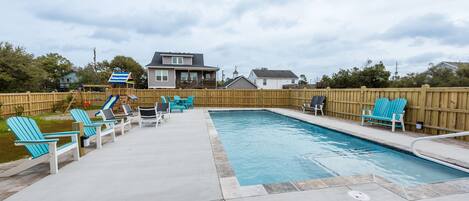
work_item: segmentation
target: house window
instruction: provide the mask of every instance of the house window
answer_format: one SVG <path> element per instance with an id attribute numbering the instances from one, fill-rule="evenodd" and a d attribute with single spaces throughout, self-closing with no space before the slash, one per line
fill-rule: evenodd
<path id="1" fill-rule="evenodd" d="M 207 80 L 210 80 L 211 78 L 211 74 L 208 74 L 208 72 L 205 76 L 206 81 Z"/>
<path id="2" fill-rule="evenodd" d="M 183 64 L 183 57 L 172 57 L 172 64 L 179 65 Z"/>
<path id="3" fill-rule="evenodd" d="M 291 81 L 292 84 L 295 84 L 295 80 L 293 78 Z"/>
<path id="4" fill-rule="evenodd" d="M 192 81 L 196 81 L 198 79 L 197 72 L 190 72 L 190 78 Z"/>
<path id="5" fill-rule="evenodd" d="M 155 71 L 156 81 L 168 81 L 168 70 L 157 70 Z"/>
<path id="6" fill-rule="evenodd" d="M 181 72 L 181 78 L 179 78 L 183 81 L 187 81 L 188 79 L 188 72 Z"/>
<path id="7" fill-rule="evenodd" d="M 265 86 L 267 84 L 267 80 L 265 79 L 263 79 L 263 85 Z"/>

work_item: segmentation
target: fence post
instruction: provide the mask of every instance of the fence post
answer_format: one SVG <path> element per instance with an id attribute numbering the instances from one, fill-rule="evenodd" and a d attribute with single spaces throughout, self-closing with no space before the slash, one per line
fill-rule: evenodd
<path id="1" fill-rule="evenodd" d="M 426 103 L 426 99 L 427 89 L 431 87 L 427 84 L 423 84 L 420 90 L 419 101 L 419 109 L 417 119 L 417 121 L 425 122 L 425 117 Z"/>
<path id="2" fill-rule="evenodd" d="M 75 131 L 79 131 L 78 138 L 78 142 L 80 157 L 84 156 L 86 154 L 85 152 L 85 148 L 81 146 L 83 142 L 82 141 L 82 137 L 84 134 L 84 127 L 82 122 L 73 122 L 72 125 L 72 129 Z"/>
<path id="3" fill-rule="evenodd" d="M 300 105 L 306 104 L 305 103 L 307 99 L 306 94 L 306 87 L 305 87 L 302 89 L 303 93 L 303 97 L 300 103 Z M 300 108 L 301 110 L 301 105 Z"/>
<path id="4" fill-rule="evenodd" d="M 260 95 L 261 99 L 261 107 L 264 108 L 264 93 L 262 87 L 260 90 L 261 97 Z"/>
<path id="5" fill-rule="evenodd" d="M 364 109 L 365 93 L 367 87 L 365 86 L 361 86 L 360 91 L 360 101 L 359 105 L 360 107 L 360 111 L 363 111 Z"/>
<path id="6" fill-rule="evenodd" d="M 27 91 L 28 108 L 27 114 L 32 115 L 32 107 L 31 92 L 29 91 Z"/>
<path id="7" fill-rule="evenodd" d="M 207 102 L 207 98 L 208 100 L 207 95 L 207 88 L 204 88 L 203 91 L 203 107 L 208 107 Z"/>
<path id="8" fill-rule="evenodd" d="M 331 100 L 330 93 L 330 89 L 332 88 L 328 87 L 326 89 L 326 98 L 325 109 L 324 113 L 325 111 L 327 115 L 328 113 L 328 111 L 332 111 L 333 110 L 329 110 L 332 109 L 332 107 L 330 103 L 332 102 Z"/>

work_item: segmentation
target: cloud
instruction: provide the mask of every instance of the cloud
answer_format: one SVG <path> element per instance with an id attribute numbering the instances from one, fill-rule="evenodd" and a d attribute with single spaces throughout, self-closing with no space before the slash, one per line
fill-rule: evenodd
<path id="1" fill-rule="evenodd" d="M 438 60 L 445 57 L 445 54 L 441 52 L 426 52 L 428 53 L 424 53 L 420 54 L 410 57 L 405 60 L 407 63 L 414 64 L 421 64 L 433 62 L 438 62 Z"/>
<path id="2" fill-rule="evenodd" d="M 420 71 L 429 62 L 437 63 L 442 60 L 455 61 L 468 61 L 469 43 L 469 14 L 465 8 L 469 7 L 469 1 L 462 0 L 446 1 L 434 1 L 430 3 L 426 0 L 404 1 L 365 0 L 358 5 L 355 1 L 257 0 L 238 0 L 228 1 L 204 0 L 189 2 L 182 0 L 165 1 L 161 0 L 103 0 L 99 1 L 85 0 L 57 0 L 13 1 L 2 4 L 2 13 L 0 35 L 2 39 L 23 46 L 33 54 L 38 55 L 54 52 L 64 55 L 76 65 L 85 65 L 92 60 L 92 48 L 97 47 L 98 60 L 111 59 L 116 55 L 124 55 L 134 57 L 140 64 L 147 64 L 155 51 L 204 52 L 205 64 L 223 67 L 226 73 L 234 70 L 235 65 L 246 76 L 253 67 L 267 67 L 275 69 L 291 69 L 298 74 L 306 74 L 308 78 L 318 77 L 335 72 L 340 68 L 360 66 L 368 59 L 375 61 L 384 61 L 392 69 L 397 60 L 401 71 L 411 72 Z"/>
<path id="3" fill-rule="evenodd" d="M 282 18 L 276 17 L 260 17 L 258 21 L 258 23 L 262 28 L 267 29 L 279 29 L 290 28 L 298 24 L 298 21 L 296 20 Z"/>
<path id="4" fill-rule="evenodd" d="M 93 32 L 90 37 L 94 38 L 99 39 L 109 40 L 115 42 L 120 42 L 127 41 L 130 39 L 130 35 L 125 31 L 114 29 L 98 29 Z"/>
<path id="5" fill-rule="evenodd" d="M 469 23 L 465 22 L 458 23 L 455 21 L 453 21 L 445 15 L 441 14 L 432 13 L 413 18 L 409 18 L 402 21 L 388 29 L 385 33 L 381 34 L 382 39 L 404 39 L 408 38 L 415 39 L 424 38 L 436 40 L 444 44 L 449 44 L 458 46 L 469 45 L 469 37 L 467 37 L 469 34 Z"/>
<path id="6" fill-rule="evenodd" d="M 34 14 L 41 19 L 59 22 L 76 24 L 81 25 L 112 29 L 119 29 L 123 31 L 133 31 L 142 34 L 170 35 L 186 31 L 197 24 L 198 20 L 197 16 L 193 13 L 167 10 L 153 10 L 142 13 L 138 13 L 115 11 L 107 13 L 101 12 L 97 12 L 92 9 L 85 7 L 78 9 L 68 7 L 60 5 L 60 9 L 59 6 L 46 7 L 36 10 Z"/>

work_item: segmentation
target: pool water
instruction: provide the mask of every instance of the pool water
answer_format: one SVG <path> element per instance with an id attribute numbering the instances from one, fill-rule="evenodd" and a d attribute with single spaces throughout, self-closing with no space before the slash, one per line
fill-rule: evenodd
<path id="1" fill-rule="evenodd" d="M 301 121 L 265 110 L 258 111 L 210 111 L 211 117 L 240 185 L 247 185 L 264 184 L 342 176 L 373 174 L 381 176 L 395 183 L 406 186 L 450 180 L 469 176 L 467 173 L 416 157 L 413 155 L 339 132 Z"/>

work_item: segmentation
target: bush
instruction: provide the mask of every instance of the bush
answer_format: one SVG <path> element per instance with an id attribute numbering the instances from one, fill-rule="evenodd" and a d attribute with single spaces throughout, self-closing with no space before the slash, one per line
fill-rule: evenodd
<path id="1" fill-rule="evenodd" d="M 64 109 L 65 102 L 63 100 L 58 102 L 53 104 L 52 108 L 52 112 L 63 111 Z"/>
<path id="2" fill-rule="evenodd" d="M 3 108 L 3 102 L 0 102 L 0 120 L 4 119 L 3 118 L 3 111 L 2 106 Z"/>
<path id="3" fill-rule="evenodd" d="M 22 106 L 16 106 L 14 107 L 15 115 L 18 116 L 22 116 L 24 112 L 24 107 Z"/>

